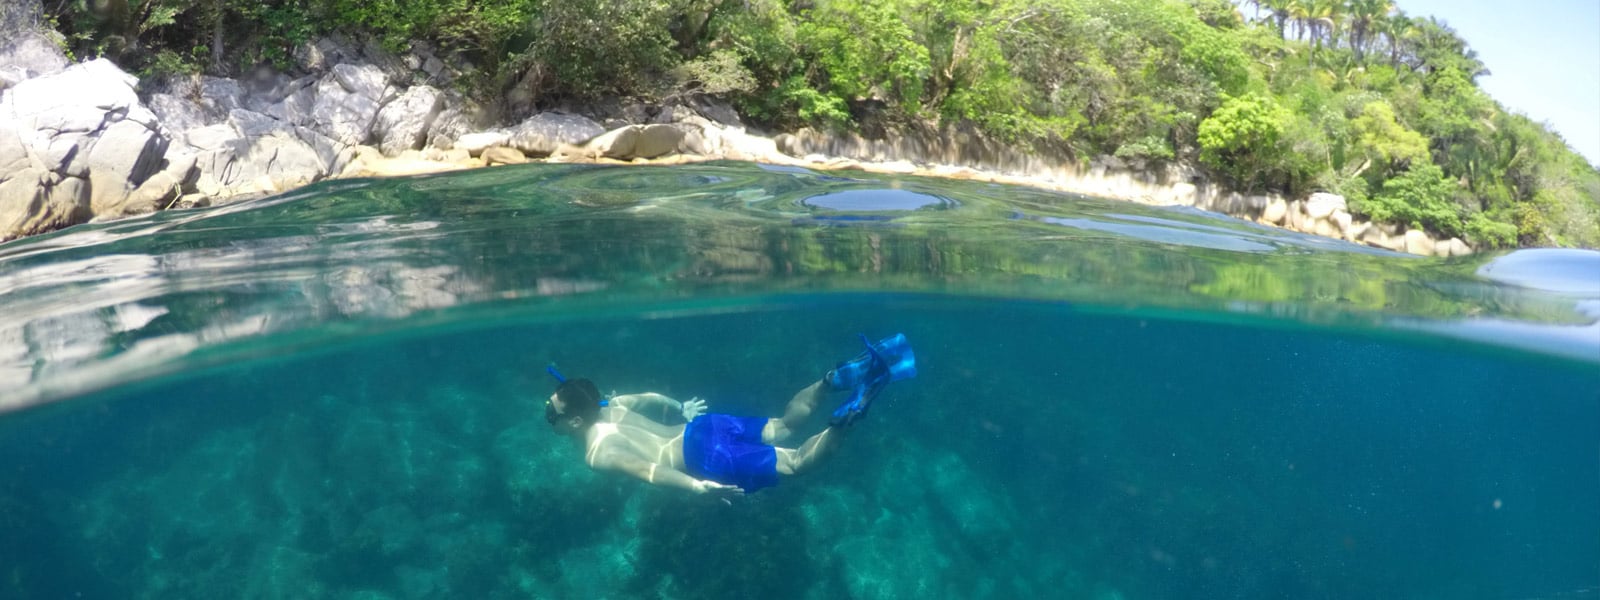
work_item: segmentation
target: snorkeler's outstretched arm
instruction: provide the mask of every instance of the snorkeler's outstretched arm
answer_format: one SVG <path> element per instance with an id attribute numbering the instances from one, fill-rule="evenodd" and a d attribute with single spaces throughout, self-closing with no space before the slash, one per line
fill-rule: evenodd
<path id="1" fill-rule="evenodd" d="M 684 403 L 661 394 L 651 392 L 647 393 L 614 396 L 610 400 L 611 404 L 619 405 L 639 414 L 666 424 L 680 414 L 686 422 L 691 421 L 697 416 L 705 412 L 705 401 L 696 397 Z"/>
<path id="2" fill-rule="evenodd" d="M 671 467 L 651 462 L 623 453 L 602 450 L 591 459 L 590 464 L 594 469 L 623 472 L 653 485 L 680 489 L 698 494 L 709 494 L 723 497 L 743 495 L 743 490 L 737 486 L 722 484 L 707 480 L 698 480 L 681 471 Z"/>

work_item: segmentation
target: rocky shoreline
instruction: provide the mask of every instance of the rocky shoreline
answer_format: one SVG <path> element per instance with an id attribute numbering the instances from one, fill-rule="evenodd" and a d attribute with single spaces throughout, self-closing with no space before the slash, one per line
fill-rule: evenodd
<path id="1" fill-rule="evenodd" d="M 141 97 L 138 80 L 104 59 L 70 64 L 44 35 L 22 34 L 0 46 L 0 241 L 47 232 L 80 223 L 174 208 L 193 207 L 277 193 L 329 178 L 406 175 L 534 161 L 633 164 L 676 164 L 708 160 L 742 160 L 827 170 L 844 169 L 1000 182 L 1151 204 L 1192 206 L 1287 229 L 1421 255 L 1454 256 L 1473 252 L 1461 239 L 1435 240 L 1424 232 L 1356 221 L 1341 196 L 1315 193 L 1305 200 L 1229 192 L 1190 166 L 1143 167 L 1103 156 L 1084 167 L 1068 157 L 1018 151 L 961 128 L 886 136 L 878 140 L 806 130 L 769 137 L 750 131 L 729 106 L 703 97 L 660 106 L 615 101 L 570 111 L 540 112 L 510 125 L 495 123 L 488 110 L 449 87 L 456 67 L 418 46 L 402 57 L 328 38 L 306 46 L 297 56 L 303 77 L 265 70 L 240 80 L 201 76 L 161 82 Z"/>

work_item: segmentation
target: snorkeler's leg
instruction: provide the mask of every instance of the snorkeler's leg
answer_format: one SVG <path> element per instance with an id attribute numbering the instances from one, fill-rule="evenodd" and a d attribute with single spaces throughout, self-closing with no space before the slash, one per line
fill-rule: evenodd
<path id="1" fill-rule="evenodd" d="M 803 424 L 824 396 L 830 391 L 825 381 L 819 381 L 797 392 L 786 406 L 783 417 L 769 420 L 762 433 L 762 442 L 770 445 L 786 439 Z"/>
<path id="2" fill-rule="evenodd" d="M 776 469 L 780 475 L 794 475 L 804 473 L 830 455 L 842 436 L 842 431 L 834 427 L 830 427 L 808 439 L 797 449 L 777 448 L 777 462 Z"/>

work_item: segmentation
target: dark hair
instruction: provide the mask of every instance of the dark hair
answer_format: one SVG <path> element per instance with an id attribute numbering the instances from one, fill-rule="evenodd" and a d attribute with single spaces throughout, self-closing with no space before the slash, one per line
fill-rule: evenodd
<path id="1" fill-rule="evenodd" d="M 577 416 L 582 418 L 585 424 L 593 424 L 597 419 L 602 399 L 596 385 L 591 380 L 579 378 L 565 381 L 558 386 L 555 393 L 565 407 L 562 416 Z"/>

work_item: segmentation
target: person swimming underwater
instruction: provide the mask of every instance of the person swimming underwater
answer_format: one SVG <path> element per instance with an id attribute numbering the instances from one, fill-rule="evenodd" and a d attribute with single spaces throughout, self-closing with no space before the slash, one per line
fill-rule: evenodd
<path id="1" fill-rule="evenodd" d="M 793 396 L 780 418 L 746 417 L 706 412 L 706 401 L 696 398 L 682 402 L 654 392 L 603 398 L 594 382 L 582 378 L 566 379 L 551 366 L 548 370 L 560 383 L 545 405 L 546 420 L 556 431 L 582 441 L 587 465 L 596 470 L 625 473 L 653 485 L 729 498 L 776 485 L 782 477 L 804 473 L 823 459 L 836 445 L 844 430 L 864 417 L 873 401 L 889 383 L 916 376 L 914 354 L 903 333 L 872 343 L 862 336 L 866 351 L 835 368 Z M 797 449 L 775 446 L 788 439 L 829 392 L 850 392 L 849 397 L 833 412 L 827 428 L 805 440 Z M 684 423 L 668 424 L 680 415 Z"/>

